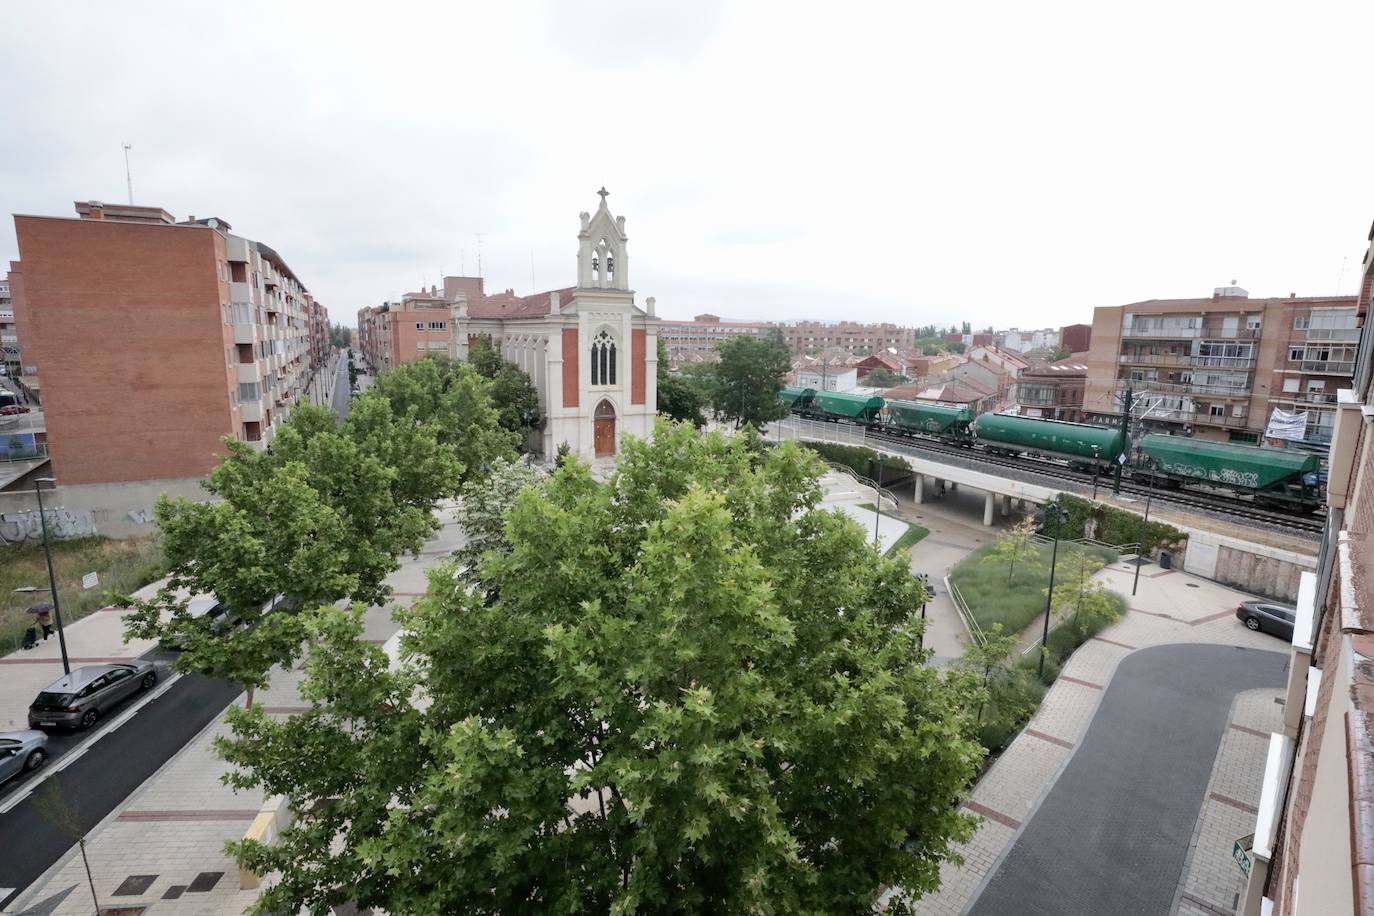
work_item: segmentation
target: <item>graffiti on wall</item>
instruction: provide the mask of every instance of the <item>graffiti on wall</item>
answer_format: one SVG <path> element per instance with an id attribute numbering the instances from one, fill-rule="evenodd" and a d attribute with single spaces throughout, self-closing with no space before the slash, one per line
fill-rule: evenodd
<path id="1" fill-rule="evenodd" d="M 93 512 L 86 510 L 57 509 L 44 509 L 44 514 L 47 524 L 49 538 L 68 539 L 95 535 L 97 531 Z M 43 523 L 37 509 L 0 514 L 0 543 L 18 543 L 28 541 L 40 542 L 43 537 Z"/>

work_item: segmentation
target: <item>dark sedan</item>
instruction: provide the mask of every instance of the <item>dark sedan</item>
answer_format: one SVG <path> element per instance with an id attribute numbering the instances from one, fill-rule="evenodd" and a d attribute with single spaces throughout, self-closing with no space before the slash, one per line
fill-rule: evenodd
<path id="1" fill-rule="evenodd" d="M 1256 601 L 1248 601 L 1239 605 L 1235 614 L 1250 630 L 1267 633 L 1291 642 L 1294 633 L 1295 619 L 1295 608 L 1270 602 Z"/>

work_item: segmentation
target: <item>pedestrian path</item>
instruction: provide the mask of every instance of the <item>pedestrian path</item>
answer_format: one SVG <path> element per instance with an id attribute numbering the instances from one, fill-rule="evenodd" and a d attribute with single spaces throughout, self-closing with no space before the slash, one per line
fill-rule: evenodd
<path id="1" fill-rule="evenodd" d="M 1175 644 L 1210 644 L 1284 653 L 1287 645 L 1281 640 L 1247 630 L 1235 616 L 1236 603 L 1252 596 L 1181 572 L 1147 567 L 1140 577 L 1139 590 L 1122 619 L 1082 646 L 1068 661 L 1034 717 L 975 786 L 964 808 L 982 819 L 974 837 L 957 849 L 964 863 L 947 862 L 941 869 L 941 889 L 918 902 L 916 911 L 923 916 L 962 916 L 968 912 L 991 877 L 1032 819 L 1088 733 L 1097 710 L 1122 661 L 1143 648 Z M 1097 575 L 1110 588 L 1129 597 L 1134 566 L 1118 562 Z M 1233 763 L 1249 779 L 1264 767 L 1262 755 Z M 1218 747 L 1196 749 L 1209 761 L 1217 760 Z"/>

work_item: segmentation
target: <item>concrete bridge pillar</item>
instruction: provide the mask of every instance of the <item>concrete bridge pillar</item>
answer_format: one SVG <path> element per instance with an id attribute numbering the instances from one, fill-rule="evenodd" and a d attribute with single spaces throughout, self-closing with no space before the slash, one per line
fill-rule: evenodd
<path id="1" fill-rule="evenodd" d="M 1001 514 L 1004 518 L 1010 515 L 1010 511 L 1011 497 L 1004 493 L 1001 498 Z"/>
<path id="2" fill-rule="evenodd" d="M 994 519 L 994 508 L 995 494 L 989 490 L 986 494 L 983 524 L 986 526 L 992 526 Z"/>
<path id="3" fill-rule="evenodd" d="M 923 503 L 924 495 L 924 475 L 917 472 L 914 476 L 914 502 L 919 505 Z"/>
<path id="4" fill-rule="evenodd" d="M 951 481 L 949 484 L 949 492 L 957 492 L 958 486 L 956 482 Z"/>

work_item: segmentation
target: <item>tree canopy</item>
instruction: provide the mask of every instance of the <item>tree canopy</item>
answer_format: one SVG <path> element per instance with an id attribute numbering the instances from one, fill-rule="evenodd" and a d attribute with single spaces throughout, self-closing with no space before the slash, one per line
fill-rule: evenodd
<path id="1" fill-rule="evenodd" d="M 135 610 L 125 625 L 130 636 L 159 639 L 173 638 L 184 647 L 175 667 L 230 678 L 253 690 L 264 685 L 271 668 L 298 658 L 305 626 L 298 618 L 316 606 L 348 599 L 368 605 L 381 604 L 391 593 L 385 582 L 403 552 L 417 554 L 437 525 L 433 513 L 439 500 L 456 496 L 462 483 L 499 458 L 513 454 L 511 434 L 499 428 L 484 382 L 467 367 L 425 359 L 385 374 L 374 388 L 352 400 L 349 418 L 340 426 L 331 410 L 300 403 L 265 451 L 226 438 L 227 455 L 203 484 L 216 502 L 202 503 L 161 497 L 155 511 L 170 572 L 169 582 L 150 601 L 122 600 Z M 241 626 L 224 628 L 208 617 L 191 617 L 186 595 L 215 595 Z"/>
<path id="2" fill-rule="evenodd" d="M 321 912 L 344 901 L 397 913 L 869 912 L 880 886 L 902 887 L 894 912 L 937 885 L 940 865 L 972 828 L 956 805 L 983 753 L 972 738 L 979 684 L 969 671 L 931 667 L 919 645 L 921 585 L 903 563 L 880 558 L 855 522 L 820 508 L 820 464 L 790 443 L 767 451 L 751 436 L 698 436 L 686 425 L 659 424 L 653 443 L 627 442 L 611 479 L 600 483 L 573 459 L 544 484 L 518 489 L 498 548 L 482 552 L 470 589 L 447 567 L 431 573 L 429 595 L 402 613 L 402 661 L 392 667 L 380 648 L 360 641 L 360 613 L 323 607 L 306 620 L 312 648 L 301 688 L 313 711 L 277 721 L 258 708 L 231 713 L 233 737 L 218 742 L 237 784 L 287 796 L 298 819 L 269 846 L 250 841 L 233 845 L 242 865 L 281 877 L 255 904 L 256 912 Z"/>
<path id="3" fill-rule="evenodd" d="M 708 400 L 706 394 L 695 378 L 685 375 L 676 375 L 670 372 L 668 354 L 661 336 L 657 342 L 658 356 L 656 376 L 657 386 L 657 409 L 659 414 L 673 421 L 686 421 L 699 428 L 705 424 L 704 410 Z"/>
<path id="4" fill-rule="evenodd" d="M 478 336 L 469 349 L 469 363 L 477 374 L 489 380 L 491 400 L 497 412 L 500 426 L 517 434 L 523 442 L 529 431 L 543 426 L 543 416 L 539 404 L 537 391 L 529 375 L 497 353 L 486 336 Z"/>
<path id="5" fill-rule="evenodd" d="M 741 336 L 717 343 L 720 360 L 712 367 L 710 399 L 716 415 L 736 421 L 736 427 L 747 425 L 759 427 L 787 415 L 788 409 L 778 396 L 791 366 L 790 352 L 779 336 L 762 337 Z"/>

